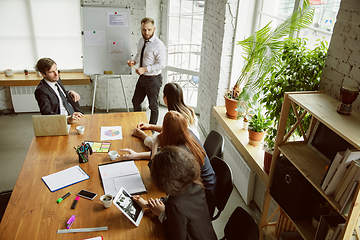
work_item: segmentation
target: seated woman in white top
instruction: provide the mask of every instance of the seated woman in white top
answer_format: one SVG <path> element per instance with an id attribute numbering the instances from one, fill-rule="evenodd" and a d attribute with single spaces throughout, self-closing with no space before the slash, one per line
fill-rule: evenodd
<path id="1" fill-rule="evenodd" d="M 174 110 L 182 114 L 185 118 L 187 122 L 189 128 L 194 134 L 199 139 L 199 133 L 197 127 L 198 120 L 192 108 L 186 105 L 185 104 L 183 98 L 183 92 L 181 86 L 176 83 L 172 82 L 168 83 L 164 86 L 163 95 L 163 99 L 168 108 L 168 111 Z M 152 130 L 160 133 L 162 130 L 162 126 L 144 123 L 142 122 L 138 124 L 137 128 L 133 130 L 133 135 L 140 138 L 144 140 L 144 144 L 151 149 L 154 141 L 154 138 L 147 136 L 143 130 Z"/>

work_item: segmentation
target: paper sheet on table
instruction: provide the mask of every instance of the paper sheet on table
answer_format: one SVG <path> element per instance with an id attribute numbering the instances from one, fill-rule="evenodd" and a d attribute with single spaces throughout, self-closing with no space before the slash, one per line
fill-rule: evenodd
<path id="1" fill-rule="evenodd" d="M 89 175 L 79 166 L 77 165 L 72 167 L 44 177 L 42 177 L 43 182 L 45 183 L 51 192 L 53 192 L 69 186 L 85 180 L 90 178 Z"/>
<path id="2" fill-rule="evenodd" d="M 107 127 L 101 127 L 101 141 L 110 140 L 118 140 L 122 139 L 122 131 L 121 126 L 111 126 Z"/>
<path id="3" fill-rule="evenodd" d="M 122 161 L 118 162 L 100 165 L 98 166 L 103 185 L 104 190 L 105 194 L 110 194 L 115 197 L 122 186 L 131 194 L 137 194 L 146 193 L 147 191 L 145 187 L 138 169 L 133 161 Z"/>

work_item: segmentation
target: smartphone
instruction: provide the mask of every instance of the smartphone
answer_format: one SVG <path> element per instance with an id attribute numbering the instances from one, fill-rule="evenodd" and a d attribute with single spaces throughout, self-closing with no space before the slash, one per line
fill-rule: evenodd
<path id="1" fill-rule="evenodd" d="M 81 190 L 77 195 L 84 198 L 92 200 L 98 195 L 95 193 L 84 190 Z"/>

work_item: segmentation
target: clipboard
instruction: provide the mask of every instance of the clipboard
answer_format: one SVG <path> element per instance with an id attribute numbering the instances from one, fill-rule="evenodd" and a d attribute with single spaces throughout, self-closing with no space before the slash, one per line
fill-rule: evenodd
<path id="1" fill-rule="evenodd" d="M 51 192 L 55 192 L 56 191 L 67 187 L 90 178 L 89 176 L 80 166 L 76 165 L 67 169 L 42 177 L 42 179 L 46 186 L 48 187 Z"/>

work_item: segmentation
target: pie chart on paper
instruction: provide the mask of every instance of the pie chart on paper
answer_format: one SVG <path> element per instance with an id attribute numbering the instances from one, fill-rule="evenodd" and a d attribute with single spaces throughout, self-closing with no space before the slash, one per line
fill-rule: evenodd
<path id="1" fill-rule="evenodd" d="M 107 130 L 106 132 L 105 130 L 105 135 L 108 136 L 114 137 L 115 136 L 119 135 L 120 132 L 117 130 Z"/>
<path id="2" fill-rule="evenodd" d="M 107 127 L 101 127 L 101 141 L 108 140 L 118 140 L 122 139 L 122 131 L 121 126 L 111 126 Z"/>

